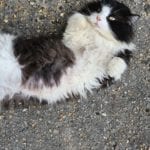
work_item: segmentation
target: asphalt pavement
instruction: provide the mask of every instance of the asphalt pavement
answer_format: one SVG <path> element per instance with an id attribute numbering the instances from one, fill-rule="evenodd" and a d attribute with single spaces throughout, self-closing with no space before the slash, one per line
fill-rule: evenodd
<path id="1" fill-rule="evenodd" d="M 134 40 L 137 46 L 137 51 L 135 52 L 128 69 L 123 76 L 122 79 L 107 89 L 94 90 L 93 94 L 88 94 L 87 99 L 74 98 L 70 100 L 51 105 L 39 104 L 33 99 L 29 101 L 25 100 L 20 100 L 19 96 L 4 106 L 1 106 L 0 113 L 0 150 L 150 150 L 150 0 L 127 0 L 123 1 L 132 9 L 132 11 L 141 15 L 140 20 L 135 25 L 136 36 Z M 16 34 L 22 34 L 28 37 L 32 35 L 37 36 L 41 34 L 61 33 L 65 24 L 68 16 L 71 12 L 79 9 L 87 1 L 83 0 L 2 0 L 0 2 L 0 25 L 1 29 Z"/>

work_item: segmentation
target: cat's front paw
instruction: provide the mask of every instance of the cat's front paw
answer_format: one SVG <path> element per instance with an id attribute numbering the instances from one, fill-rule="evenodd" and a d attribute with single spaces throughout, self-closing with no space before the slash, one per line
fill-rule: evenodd
<path id="1" fill-rule="evenodd" d="M 68 22 L 68 25 L 74 28 L 75 29 L 79 29 L 77 30 L 85 28 L 87 24 L 85 17 L 81 14 L 80 13 L 76 13 L 74 14 L 70 17 L 70 18 Z"/>
<path id="2" fill-rule="evenodd" d="M 121 58 L 117 57 L 115 57 L 109 62 L 108 67 L 108 68 L 107 72 L 110 77 L 114 78 L 114 80 L 119 80 L 120 79 L 122 74 L 123 74 L 127 67 L 127 65 L 125 61 Z"/>

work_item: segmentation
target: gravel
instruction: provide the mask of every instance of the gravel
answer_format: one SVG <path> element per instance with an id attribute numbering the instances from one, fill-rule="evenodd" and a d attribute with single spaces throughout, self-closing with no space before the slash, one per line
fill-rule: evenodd
<path id="1" fill-rule="evenodd" d="M 132 60 L 129 68 L 123 76 L 122 79 L 107 89 L 100 89 L 100 90 L 88 95 L 87 99 L 80 99 L 78 98 L 52 105 L 39 104 L 33 100 L 28 102 L 22 101 L 12 101 L 8 107 L 1 107 L 0 114 L 0 150 L 150 150 L 150 83 L 150 25 L 150 0 L 126 0 L 125 2 L 135 12 L 142 16 L 135 27 L 136 33 L 135 44 L 136 42 L 138 51 L 136 51 Z M 30 0 L 0 0 L 0 23 L 1 29 L 16 34 L 22 34 L 28 37 L 32 35 L 59 33 L 62 31 L 66 23 L 66 19 L 71 12 L 76 10 L 87 1 L 81 0 Z"/>

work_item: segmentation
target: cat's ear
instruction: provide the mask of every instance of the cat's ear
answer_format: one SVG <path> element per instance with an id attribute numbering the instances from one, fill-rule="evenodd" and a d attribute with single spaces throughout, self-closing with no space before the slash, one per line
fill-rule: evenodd
<path id="1" fill-rule="evenodd" d="M 130 22 L 133 24 L 141 17 L 137 14 L 132 14 L 130 17 Z"/>

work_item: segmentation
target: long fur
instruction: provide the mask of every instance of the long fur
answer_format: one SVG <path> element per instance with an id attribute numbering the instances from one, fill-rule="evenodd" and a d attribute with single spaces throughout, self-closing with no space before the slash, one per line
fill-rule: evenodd
<path id="1" fill-rule="evenodd" d="M 129 33 L 125 33 L 125 39 L 118 36 L 122 31 L 118 33 L 114 30 L 114 26 L 106 18 L 111 14 L 115 4 L 101 3 L 98 2 L 100 9 L 97 8 L 97 3 L 93 5 L 91 3 L 85 7 L 81 9 L 81 11 L 75 13 L 70 17 L 62 40 L 50 38 L 51 37 L 43 37 L 28 39 L 24 39 L 7 34 L 0 34 L 0 97 L 1 101 L 6 95 L 12 96 L 16 93 L 20 93 L 25 97 L 35 97 L 41 100 L 46 100 L 51 103 L 67 98 L 73 95 L 79 95 L 85 97 L 87 90 L 91 92 L 93 88 L 97 88 L 102 85 L 104 79 L 110 79 L 119 80 L 126 69 L 132 52 L 135 47 L 131 40 Z M 94 22 L 97 15 L 100 15 L 101 22 Z M 132 30 L 131 24 L 124 23 Z M 127 7 L 123 5 L 120 6 L 125 8 L 129 11 Z M 93 6 L 96 6 L 95 10 Z M 88 7 L 92 5 L 92 7 Z M 117 6 L 121 4 L 116 5 Z"/>

